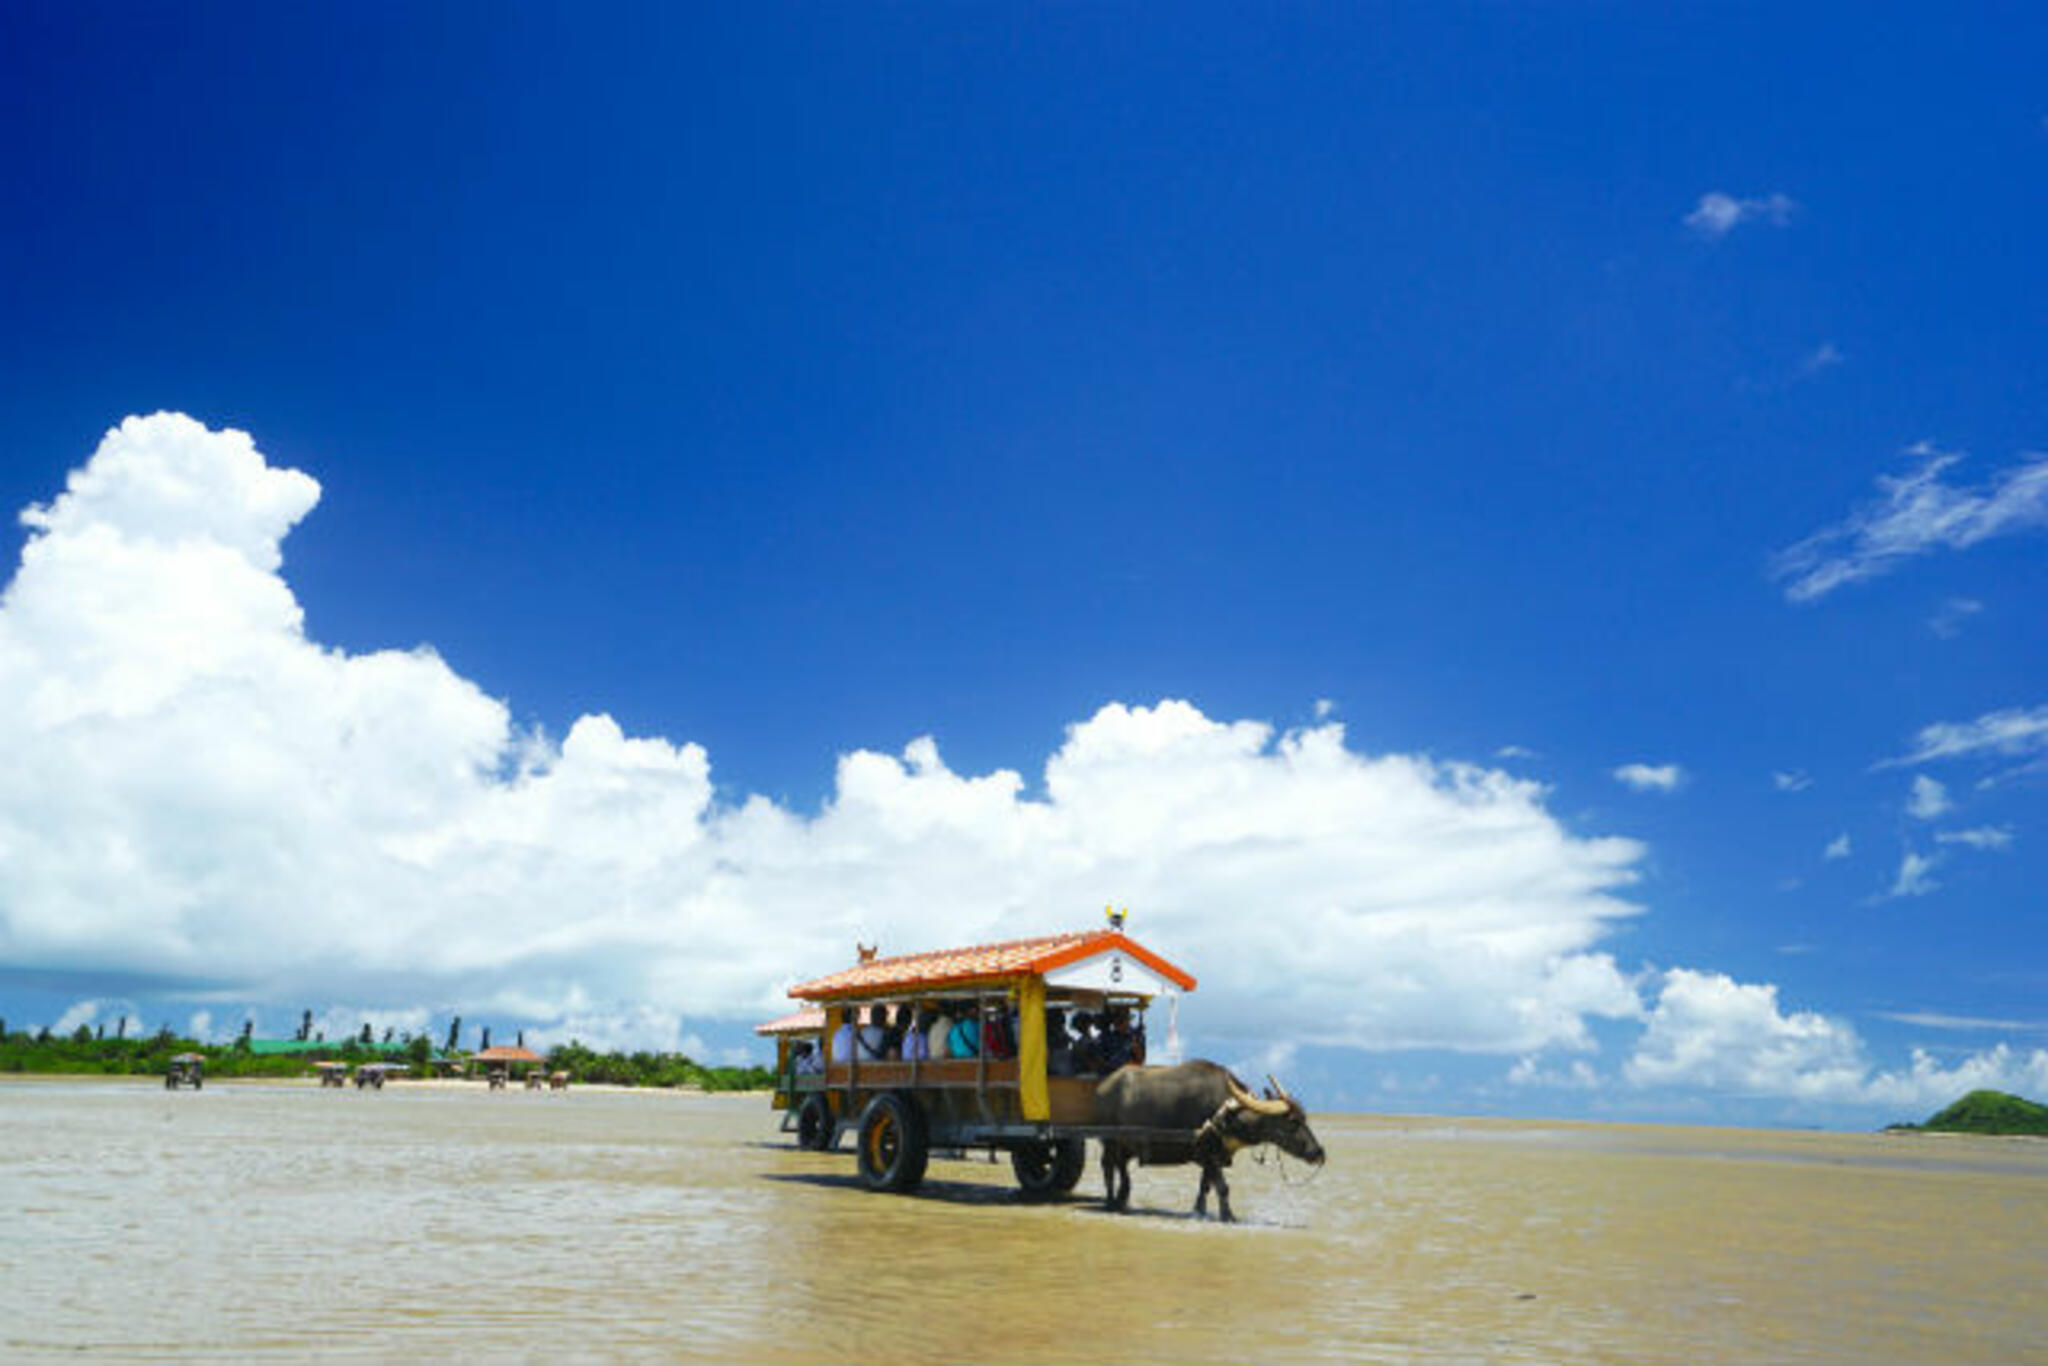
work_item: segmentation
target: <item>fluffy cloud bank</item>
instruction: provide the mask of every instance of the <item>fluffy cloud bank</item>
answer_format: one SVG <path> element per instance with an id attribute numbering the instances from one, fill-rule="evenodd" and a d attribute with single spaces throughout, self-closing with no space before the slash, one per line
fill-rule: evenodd
<path id="1" fill-rule="evenodd" d="M 507 708 L 428 650 L 347 654 L 312 642 L 282 570 L 282 541 L 321 495 L 307 475 L 269 466 L 248 437 L 163 413 L 122 423 L 55 501 L 23 514 L 31 535 L 0 607 L 0 743 L 13 760 L 0 775 L 0 958 L 23 970 L 135 974 L 214 999 L 349 999 L 395 1011 L 422 1000 L 464 1001 L 541 1020 L 596 1022 L 652 1004 L 680 1015 L 745 1019 L 780 1007 L 786 981 L 839 966 L 856 936 L 901 949 L 1091 923 L 1107 899 L 1136 906 L 1145 937 L 1185 957 L 1203 975 L 1204 1020 L 1226 1031 L 1377 1046 L 1501 1050 L 1584 1046 L 1588 1019 L 1637 1013 L 1635 989 L 1597 945 L 1633 906 L 1618 898 L 1641 851 L 1627 840 L 1575 838 L 1546 812 L 1539 786 L 1484 767 L 1357 753 L 1329 720 L 1295 732 L 1211 719 L 1184 702 L 1108 707 L 1068 729 L 1031 797 L 1019 773 L 956 774 L 926 738 L 897 754 L 844 754 L 831 798 L 814 814 L 717 794 L 701 747 L 624 734 L 607 716 L 583 716 L 558 740 L 513 726 Z"/>
<path id="2" fill-rule="evenodd" d="M 1815 1104 L 1888 1105 L 1912 1112 L 1942 1105 L 1971 1090 L 1985 1088 L 2037 1094 L 2048 1089 L 2048 1051 L 2019 1052 L 1999 1045 L 1946 1066 L 1924 1050 L 1914 1050 L 1908 1067 L 1884 1071 L 1872 1065 L 1861 1037 L 1846 1022 L 1811 1012 L 1781 1010 L 1774 986 L 1739 983 L 1722 974 L 1677 969 L 1664 974 L 1658 1000 L 1623 1075 L 1634 1085 L 1698 1087 L 1741 1095 L 1791 1099 Z"/>
<path id="3" fill-rule="evenodd" d="M 841 755 L 831 795 L 816 812 L 718 793 L 701 746 L 627 735 L 606 715 L 579 718 L 560 739 L 513 725 L 507 707 L 427 650 L 349 654 L 311 641 L 283 570 L 283 541 L 321 496 L 311 477 L 269 465 L 247 437 L 165 413 L 122 423 L 51 504 L 28 509 L 22 561 L 0 605 L 0 959 L 19 975 L 104 976 L 132 992 L 240 1007 L 347 1001 L 331 1025 L 425 1028 L 424 1001 L 519 1017 L 549 1036 L 673 1047 L 688 1019 L 743 1021 L 784 1010 L 787 982 L 842 966 L 856 938 L 899 951 L 1091 924 L 1106 900 L 1135 908 L 1137 932 L 1199 973 L 1201 1030 L 1240 1041 L 1568 1058 L 1560 1071 L 1525 1062 L 1518 1074 L 1587 1079 L 1600 1023 L 1645 1031 L 1624 1079 L 1636 1085 L 1760 1086 L 1788 1096 L 1846 1096 L 1860 1045 L 1847 1025 L 1779 1014 L 1769 989 L 1705 974 L 1632 975 L 1606 951 L 1644 851 L 1630 840 L 1576 836 L 1547 812 L 1543 787 L 1486 766 L 1356 751 L 1326 711 L 1301 730 L 1210 718 L 1186 702 L 1107 706 L 1067 729 L 1031 791 L 1019 772 L 956 773 L 931 739 Z"/>

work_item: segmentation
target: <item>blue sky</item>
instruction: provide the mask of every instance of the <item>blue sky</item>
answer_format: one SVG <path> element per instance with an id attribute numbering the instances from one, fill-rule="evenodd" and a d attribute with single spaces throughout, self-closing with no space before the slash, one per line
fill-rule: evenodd
<path id="1" fill-rule="evenodd" d="M 837 968 L 856 933 L 896 950 L 1091 922 L 1109 900 L 1206 980 L 1182 1013 L 1193 1047 L 1288 1065 L 1325 1104 L 1855 1124 L 1927 1111 L 1966 1081 L 2048 1090 L 2048 967 L 2038 931 L 2048 727 L 2048 491 L 2043 428 L 2048 26 L 2027 7 L 1664 9 L 957 7 L 440 7 L 424 12 L 14 4 L 0 11 L 0 504 L 45 512 L 17 528 L 0 628 L 1 736 L 23 761 L 0 797 L 0 995 L 9 1023 L 137 1015 L 286 1027 L 304 1005 L 416 1027 L 451 1010 L 553 1034 L 737 1049 L 780 983 Z"/>

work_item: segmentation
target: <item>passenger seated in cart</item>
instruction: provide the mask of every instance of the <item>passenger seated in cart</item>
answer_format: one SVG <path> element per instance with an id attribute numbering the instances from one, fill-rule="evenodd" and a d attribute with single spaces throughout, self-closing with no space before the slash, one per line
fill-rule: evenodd
<path id="1" fill-rule="evenodd" d="M 793 1046 L 791 1054 L 793 1072 L 806 1075 L 821 1073 L 824 1069 L 823 1059 L 817 1047 L 809 1041 L 799 1041 Z"/>
<path id="2" fill-rule="evenodd" d="M 868 1016 L 868 1020 L 878 1020 L 872 1024 L 853 1024 L 859 1013 L 849 1009 L 844 1021 L 831 1037 L 831 1056 L 837 1062 L 876 1063 L 883 1060 L 883 1036 L 889 1032 L 878 1023 L 883 1009 L 878 1005 Z"/>
<path id="3" fill-rule="evenodd" d="M 869 1024 L 859 1030 L 860 1045 L 863 1049 L 862 1060 L 886 1060 L 889 1056 L 889 1042 L 890 1036 L 887 1007 L 877 1003 L 870 1009 Z"/>
<path id="4" fill-rule="evenodd" d="M 1016 1052 L 1017 1018 L 1014 1013 L 999 1013 L 987 1023 L 985 1046 L 990 1059 L 1005 1060 L 1014 1057 Z"/>
<path id="5" fill-rule="evenodd" d="M 1074 1071 L 1073 1042 L 1066 1025 L 1065 1012 L 1057 1008 L 1048 1007 L 1046 1014 L 1047 1071 L 1049 1075 L 1062 1076 L 1072 1075 Z"/>
<path id="6" fill-rule="evenodd" d="M 970 1014 L 961 1014 L 952 1024 L 947 1036 L 946 1056 L 953 1058 L 974 1058 L 979 1056 L 981 1036 L 979 1022 Z"/>
<path id="7" fill-rule="evenodd" d="M 1127 1010 L 1119 1006 L 1103 1016 L 1097 1047 L 1101 1071 L 1106 1074 L 1136 1060 L 1136 1048 Z"/>
<path id="8" fill-rule="evenodd" d="M 870 1024 L 855 1026 L 857 1011 L 850 1009 L 833 1037 L 831 1054 L 834 1059 L 867 1062 L 883 1060 L 887 1034 L 885 1006 L 875 1005 L 870 1012 Z"/>
<path id="9" fill-rule="evenodd" d="M 915 1032 L 914 1013 L 912 1005 L 906 1001 L 896 1008 L 893 1022 L 889 1027 L 888 1039 L 886 1047 L 887 1056 L 893 1060 L 908 1060 L 910 1056 L 909 1047 L 909 1036 Z"/>
<path id="10" fill-rule="evenodd" d="M 1073 1034 L 1071 1047 L 1074 1070 L 1079 1075 L 1096 1075 L 1103 1072 L 1100 1043 L 1094 1035 L 1095 1017 L 1086 1012 L 1076 1011 L 1073 1017 Z"/>
<path id="11" fill-rule="evenodd" d="M 902 1034 L 901 1057 L 903 1061 L 921 1061 L 930 1058 L 929 1035 L 932 1025 L 932 1012 L 929 1007 L 922 1006 L 917 1009 L 913 1018 Z M 910 1007 L 904 1006 L 904 1013 L 909 1012 Z"/>
<path id="12" fill-rule="evenodd" d="M 948 1055 L 948 1040 L 954 1022 L 943 1006 L 934 1006 L 930 1012 L 931 1020 L 926 1032 L 927 1058 L 934 1060 L 945 1059 Z"/>

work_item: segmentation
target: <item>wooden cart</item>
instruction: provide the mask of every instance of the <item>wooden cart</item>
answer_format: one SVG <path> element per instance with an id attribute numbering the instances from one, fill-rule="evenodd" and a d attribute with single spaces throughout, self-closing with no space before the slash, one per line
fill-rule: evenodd
<path id="1" fill-rule="evenodd" d="M 1111 928 L 863 961 L 844 971 L 793 986 L 789 994 L 810 1008 L 757 1029 L 776 1040 L 778 1079 L 773 1102 L 802 1147 L 823 1151 L 851 1132 L 862 1180 L 871 1190 L 909 1192 L 922 1182 L 933 1149 L 1007 1151 L 1021 1190 L 1040 1198 L 1071 1191 L 1085 1169 L 1086 1139 L 1110 1133 L 1093 1124 L 1095 1090 L 1102 1076 L 1125 1060 L 1144 1061 L 1146 1012 L 1153 1002 L 1195 989 L 1193 976 L 1125 935 L 1115 922 Z M 863 1057 L 854 1033 L 879 1005 L 893 1021 L 902 1012 L 941 1012 L 975 1022 L 976 1051 L 969 1056 L 917 1057 L 899 1041 L 894 1058 Z M 1116 1048 L 1065 1050 L 1048 1043 L 1049 1020 L 1065 1021 L 1077 1014 L 1128 1022 L 1121 1036 L 1138 1056 L 1117 1057 Z M 804 1070 L 805 1056 L 822 1057 L 821 1069 Z M 1114 1136 L 1142 1142 L 1148 1135 L 1118 1130 Z"/>

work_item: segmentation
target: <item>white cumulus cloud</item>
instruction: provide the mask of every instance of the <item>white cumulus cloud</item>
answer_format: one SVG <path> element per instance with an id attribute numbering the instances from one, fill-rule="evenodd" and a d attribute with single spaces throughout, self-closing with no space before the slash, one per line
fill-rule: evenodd
<path id="1" fill-rule="evenodd" d="M 1918 819 L 1931 820 L 1939 818 L 1953 807 L 1944 784 L 1926 775 L 1915 775 L 1912 781 L 1907 808 L 1909 814 Z"/>
<path id="2" fill-rule="evenodd" d="M 1919 444 L 1908 453 L 1920 460 L 1918 468 L 1902 477 L 1878 476 L 1879 498 L 1856 509 L 1841 523 L 1825 528 L 1779 553 L 1772 562 L 1772 575 L 1785 581 L 1785 597 L 1794 602 L 1813 602 L 1842 586 L 1885 574 L 1910 559 L 1942 549 L 1963 550 L 1986 540 L 2048 526 L 2048 456 L 2031 456 L 1975 489 L 1946 484 L 1942 475 L 1964 457 Z"/>
<path id="3" fill-rule="evenodd" d="M 842 966 L 856 938 L 898 951 L 1090 924 L 1107 900 L 1135 908 L 1134 931 L 1198 972 L 1200 1029 L 1310 1043 L 1522 1053 L 1591 1047 L 1589 1021 L 1638 1015 L 1637 988 L 1602 945 L 1636 907 L 1622 897 L 1644 852 L 1630 840 L 1576 836 L 1546 810 L 1543 787 L 1486 766 L 1355 750 L 1327 711 L 1300 730 L 1210 717 L 1186 701 L 1108 705 L 1071 726 L 1043 764 L 1040 796 L 1016 772 L 956 773 L 926 737 L 894 753 L 844 753 L 822 810 L 715 795 L 710 756 L 696 743 L 627 734 L 607 715 L 577 718 L 560 739 L 514 725 L 506 705 L 428 649 L 350 653 L 312 641 L 282 569 L 282 540 L 321 496 L 311 477 L 269 465 L 249 437 L 162 413 L 122 423 L 52 503 L 24 515 L 30 536 L 0 612 L 0 954 L 17 973 L 140 973 L 220 1002 L 359 1002 L 322 1020 L 337 1030 L 425 1027 L 422 1000 L 534 1021 L 533 1036 L 667 1043 L 687 1018 L 743 1020 L 786 1009 L 785 983 Z"/>
<path id="4" fill-rule="evenodd" d="M 2048 1093 L 2048 1049 L 2019 1050 L 2001 1043 L 1946 1065 L 1924 1049 L 1914 1049 L 1907 1068 L 1875 1073 L 1866 1082 L 1857 1099 L 1867 1104 L 1886 1104 L 1917 1112 L 1941 1107 L 1974 1090 L 1988 1089 L 2032 1096 Z"/>
<path id="5" fill-rule="evenodd" d="M 1851 838 L 1847 832 L 1842 832 L 1823 849 L 1823 859 L 1832 861 L 1848 858 L 1852 851 Z"/>
<path id="6" fill-rule="evenodd" d="M 1656 792 L 1674 792 L 1683 784 L 1685 777 L 1683 769 L 1677 764 L 1654 765 L 1640 762 L 1633 762 L 1616 767 L 1611 774 L 1619 782 L 1635 791 Z"/>
<path id="7" fill-rule="evenodd" d="M 1781 1012 L 1775 986 L 1739 983 L 1724 974 L 1675 969 L 1665 974 L 1658 999 L 1624 1073 L 1634 1084 L 1704 1086 L 1747 1094 L 1801 1096 L 1834 1101 L 1855 1090 L 1868 1070 L 1863 1045 L 1852 1027 L 1812 1012 Z"/>
<path id="8" fill-rule="evenodd" d="M 1908 1067 L 1886 1071 L 1872 1066 L 1864 1041 L 1850 1023 L 1814 1012 L 1782 1010 L 1775 986 L 1740 983 L 1723 974 L 1676 969 L 1664 974 L 1660 992 L 1633 1054 L 1622 1067 L 1625 1079 L 1640 1087 L 1692 1086 L 1743 1095 L 1822 1104 L 1905 1107 L 1919 1111 L 1947 1104 L 1968 1091 L 1982 1087 L 2038 1095 L 2048 1086 L 2048 1050 L 2019 1051 L 2000 1044 L 1945 1066 L 1924 1050 L 1914 1049 Z"/>

